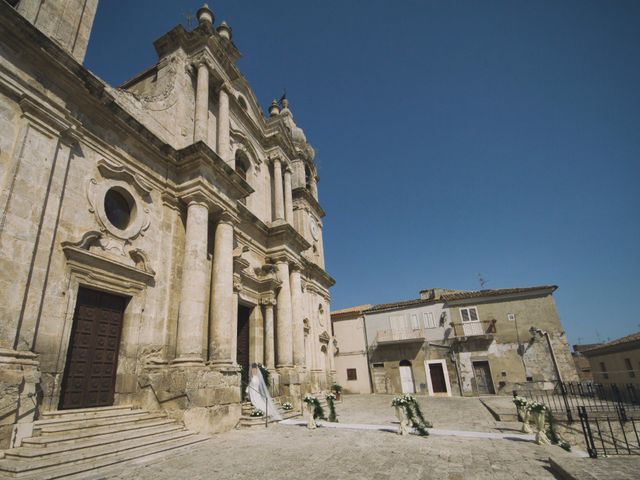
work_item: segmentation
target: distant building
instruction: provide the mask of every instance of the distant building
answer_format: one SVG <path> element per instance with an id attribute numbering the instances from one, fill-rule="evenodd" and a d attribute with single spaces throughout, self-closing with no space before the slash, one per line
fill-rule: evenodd
<path id="1" fill-rule="evenodd" d="M 372 393 L 369 371 L 366 333 L 364 329 L 364 316 L 363 311 L 372 308 L 371 303 L 336 311 L 331 313 L 332 325 L 334 338 L 341 338 L 335 358 L 336 380 L 343 388 L 346 393 Z"/>
<path id="2" fill-rule="evenodd" d="M 554 352 L 560 378 L 565 381 L 576 381 L 578 377 L 553 298 L 556 286 L 531 287 L 475 291 L 435 289 L 423 290 L 419 298 L 406 301 L 345 309 L 332 313 L 332 320 L 339 351 L 336 357 L 336 374 L 338 379 L 347 378 L 351 369 L 361 372 L 364 359 L 368 357 L 371 390 L 375 393 L 422 393 L 430 395 L 464 395 L 507 394 L 524 384 L 536 383 L 538 388 L 552 388 L 559 378 L 546 339 L 535 331 L 547 333 Z M 359 376 L 352 390 L 349 379 L 344 383 L 345 391 L 367 391 L 361 387 L 365 384 Z M 366 344 L 366 353 L 360 350 Z M 352 350 L 362 353 L 353 355 Z"/>
<path id="3" fill-rule="evenodd" d="M 602 345 L 599 343 L 591 344 L 573 345 L 573 350 L 572 355 L 578 376 L 581 382 L 589 382 L 593 381 L 593 376 L 591 366 L 588 359 L 584 356 L 582 352 L 584 351 Z"/>
<path id="4" fill-rule="evenodd" d="M 605 384 L 626 384 L 631 383 L 636 384 L 640 383 L 639 379 L 640 375 L 640 331 L 636 333 L 599 345 L 582 352 L 590 364 L 594 382 Z"/>

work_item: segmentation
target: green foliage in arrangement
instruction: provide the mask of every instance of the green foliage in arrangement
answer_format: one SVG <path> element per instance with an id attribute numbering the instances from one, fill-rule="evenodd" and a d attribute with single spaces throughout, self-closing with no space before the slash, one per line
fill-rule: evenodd
<path id="1" fill-rule="evenodd" d="M 328 393 L 325 397 L 326 398 L 329 409 L 329 416 L 328 421 L 331 422 L 337 423 L 338 422 L 336 413 L 335 406 L 336 395 L 332 393 Z"/>

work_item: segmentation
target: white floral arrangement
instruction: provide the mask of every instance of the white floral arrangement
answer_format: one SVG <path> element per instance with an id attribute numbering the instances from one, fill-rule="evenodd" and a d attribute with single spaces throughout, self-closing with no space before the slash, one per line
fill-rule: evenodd
<path id="1" fill-rule="evenodd" d="M 513 402 L 516 406 L 516 407 L 521 409 L 526 408 L 529 403 L 525 398 L 520 396 L 516 396 L 515 398 L 514 396 Z"/>
<path id="2" fill-rule="evenodd" d="M 407 404 L 408 403 L 405 398 L 404 396 L 397 396 L 392 399 L 391 405 L 395 407 L 398 406 L 402 406 Z"/>
<path id="3" fill-rule="evenodd" d="M 544 412 L 547 408 L 544 403 L 535 401 L 534 402 L 528 403 L 528 409 L 533 413 L 540 413 Z"/>
<path id="4" fill-rule="evenodd" d="M 262 410 L 256 409 L 255 408 L 251 411 L 250 416 L 251 417 L 262 417 L 264 416 L 264 412 L 260 411 Z"/>
<path id="5" fill-rule="evenodd" d="M 282 409 L 286 411 L 294 410 L 293 409 L 293 407 L 291 403 L 290 402 L 286 402 L 282 404 Z"/>
<path id="6" fill-rule="evenodd" d="M 318 401 L 316 397 L 312 395 L 308 394 L 304 397 L 303 401 L 308 404 L 314 404 L 314 405 L 319 402 Z"/>
<path id="7" fill-rule="evenodd" d="M 327 393 L 325 396 L 326 400 L 335 400 L 337 398 L 335 394 L 333 393 Z"/>

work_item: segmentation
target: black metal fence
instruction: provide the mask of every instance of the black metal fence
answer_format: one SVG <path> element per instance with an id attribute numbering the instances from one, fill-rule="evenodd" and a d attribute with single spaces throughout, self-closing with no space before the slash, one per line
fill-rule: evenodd
<path id="1" fill-rule="evenodd" d="M 607 456 L 616 455 L 640 455 L 640 437 L 638 433 L 639 426 L 633 418 L 625 420 L 623 420 L 618 416 L 614 418 L 607 416 L 589 416 L 586 406 L 578 406 L 578 414 L 588 452 L 591 458 L 596 458 L 603 455 Z"/>
<path id="2" fill-rule="evenodd" d="M 521 396 L 530 401 L 537 401 L 545 404 L 553 413 L 556 417 L 565 418 L 570 423 L 578 417 L 579 409 L 583 408 L 591 416 L 610 416 L 615 415 L 619 421 L 625 422 L 630 418 L 640 419 L 640 385 L 634 384 L 601 384 L 589 382 L 582 383 L 574 382 L 558 382 L 553 390 L 523 389 L 513 391 L 514 396 Z"/>

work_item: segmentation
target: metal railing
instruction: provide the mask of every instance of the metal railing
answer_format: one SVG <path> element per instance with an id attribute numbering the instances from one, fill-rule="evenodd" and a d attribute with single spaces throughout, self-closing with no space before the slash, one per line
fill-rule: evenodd
<path id="1" fill-rule="evenodd" d="M 269 402 L 268 402 L 266 397 L 258 390 L 254 388 L 248 383 L 241 380 L 241 399 L 244 394 L 246 390 L 243 388 L 245 387 L 252 390 L 260 395 L 260 397 L 264 399 L 265 401 L 265 410 L 264 414 L 265 424 L 265 428 L 268 428 L 268 407 Z"/>
<path id="2" fill-rule="evenodd" d="M 529 400 L 543 403 L 557 416 L 565 416 L 570 424 L 577 416 L 581 407 L 592 416 L 615 415 L 622 421 L 627 421 L 630 416 L 640 420 L 640 385 L 634 384 L 600 384 L 589 382 L 556 382 L 554 389 L 550 390 L 527 389 L 513 390 L 514 397 L 521 396 Z"/>
<path id="3" fill-rule="evenodd" d="M 581 405 L 578 409 L 578 413 L 588 453 L 591 458 L 596 458 L 600 455 L 610 456 L 611 455 L 640 455 L 640 437 L 638 433 L 639 426 L 633 418 L 625 421 L 619 418 L 589 416 L 585 407 Z"/>

